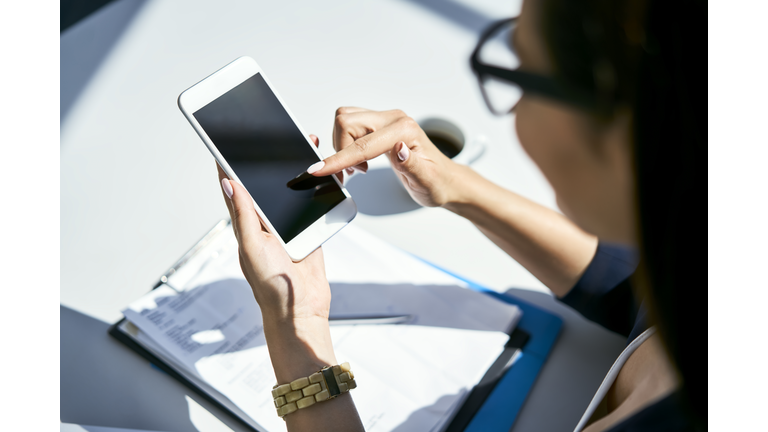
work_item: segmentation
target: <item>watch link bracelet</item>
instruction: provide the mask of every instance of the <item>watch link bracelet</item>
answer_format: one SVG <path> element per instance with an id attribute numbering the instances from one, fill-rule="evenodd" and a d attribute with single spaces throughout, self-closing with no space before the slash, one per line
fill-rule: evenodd
<path id="1" fill-rule="evenodd" d="M 297 379 L 288 384 L 276 384 L 271 391 L 278 416 L 285 420 L 285 416 L 296 411 L 333 398 L 356 388 L 356 383 L 348 361 L 338 365 L 325 367 L 307 377 Z"/>

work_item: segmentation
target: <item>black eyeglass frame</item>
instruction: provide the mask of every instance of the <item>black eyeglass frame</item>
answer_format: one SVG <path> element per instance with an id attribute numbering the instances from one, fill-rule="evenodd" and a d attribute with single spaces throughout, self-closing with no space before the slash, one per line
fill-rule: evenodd
<path id="1" fill-rule="evenodd" d="M 533 93 L 584 109 L 591 110 L 598 110 L 599 106 L 596 96 L 588 91 L 569 86 L 551 77 L 523 71 L 503 68 L 487 64 L 480 61 L 479 54 L 484 44 L 501 28 L 515 21 L 518 17 L 514 17 L 498 21 L 489 26 L 482 34 L 478 43 L 471 56 L 471 67 L 478 79 L 479 86 L 484 99 L 490 111 L 497 115 L 505 115 L 513 111 L 515 104 L 507 111 L 496 110 L 490 100 L 483 83 L 490 76 L 516 84 L 525 92 Z"/>

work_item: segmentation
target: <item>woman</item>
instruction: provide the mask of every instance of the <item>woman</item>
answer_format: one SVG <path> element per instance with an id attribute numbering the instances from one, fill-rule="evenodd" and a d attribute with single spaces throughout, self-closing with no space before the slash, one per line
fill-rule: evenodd
<path id="1" fill-rule="evenodd" d="M 554 294 L 592 319 L 630 337 L 628 347 L 590 405 L 576 430 L 706 430 L 706 377 L 696 366 L 706 354 L 706 340 L 697 346 L 698 323 L 682 314 L 693 289 L 687 278 L 696 272 L 683 253 L 696 233 L 685 212 L 693 201 L 691 172 L 702 142 L 701 103 L 686 86 L 694 36 L 683 31 L 689 16 L 660 2 L 622 1 L 525 0 L 520 17 L 491 30 L 514 24 L 512 43 L 521 63 L 516 72 L 490 67 L 473 55 L 473 67 L 482 80 L 492 75 L 522 88 L 523 94 L 514 107 L 515 127 L 522 145 L 552 185 L 565 217 L 490 183 L 468 167 L 457 165 L 442 154 L 413 120 L 399 110 L 378 112 L 357 108 L 340 108 L 335 115 L 334 143 L 337 153 L 307 170 L 318 177 L 352 169 L 367 171 L 366 161 L 387 152 L 393 167 L 412 197 L 423 206 L 441 206 L 469 219 L 486 235 L 547 285 Z M 333 351 L 328 324 L 330 293 L 320 248 L 300 263 L 292 263 L 275 238 L 263 230 L 246 191 L 218 170 L 240 248 L 240 264 L 263 313 L 265 335 L 278 383 L 287 383 L 338 362 Z M 364 430 L 350 396 L 346 393 L 320 408 L 310 407 L 284 416 L 289 430 Z M 642 256 L 631 285 L 625 280 L 635 266 L 620 265 L 609 243 L 638 247 Z"/>

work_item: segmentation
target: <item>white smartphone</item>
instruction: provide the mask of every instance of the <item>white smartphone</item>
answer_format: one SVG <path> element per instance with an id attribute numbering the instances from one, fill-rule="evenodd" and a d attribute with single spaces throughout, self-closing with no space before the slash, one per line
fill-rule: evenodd
<path id="1" fill-rule="evenodd" d="M 178 106 L 229 178 L 243 185 L 254 200 L 254 207 L 269 231 L 277 237 L 293 261 L 300 261 L 349 223 L 357 215 L 357 207 L 349 194 L 335 175 L 316 177 L 306 174 L 306 169 L 323 158 L 274 90 L 256 62 L 248 57 L 240 57 L 183 92 L 178 99 Z"/>

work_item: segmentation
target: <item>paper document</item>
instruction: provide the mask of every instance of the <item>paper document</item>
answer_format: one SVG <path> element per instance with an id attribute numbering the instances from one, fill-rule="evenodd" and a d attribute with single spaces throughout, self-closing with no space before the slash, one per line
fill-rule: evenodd
<path id="1" fill-rule="evenodd" d="M 381 248 L 381 240 L 364 238 L 366 234 L 356 237 L 367 241 L 361 245 L 337 236 L 335 245 L 326 248 L 326 262 L 342 265 L 344 260 L 331 257 L 339 247 L 347 251 L 358 249 L 355 273 L 332 270 L 338 281 L 331 280 L 332 298 L 331 315 L 367 315 L 410 314 L 414 319 L 407 324 L 385 325 L 341 325 L 330 327 L 337 360 L 350 362 L 359 386 L 351 394 L 367 431 L 413 430 L 429 431 L 445 423 L 499 355 L 508 339 L 506 332 L 515 325 L 521 316 L 518 308 L 460 286 L 457 280 L 397 249 L 387 252 L 397 260 L 400 271 L 377 274 L 380 263 L 366 260 L 366 246 Z M 130 305 L 123 312 L 126 318 L 140 330 L 142 339 L 151 339 L 153 349 L 172 359 L 174 367 L 180 367 L 220 393 L 269 432 L 285 431 L 285 422 L 276 415 L 271 395 L 272 386 L 276 383 L 264 337 L 260 310 L 239 268 L 236 245 L 230 231 L 206 250 L 198 268 L 183 274 L 184 285 L 170 277 L 168 286 L 161 286 Z M 423 276 L 410 278 L 404 268 Z M 432 284 L 423 274 L 432 271 Z M 364 266 L 372 270 L 365 274 Z"/>

